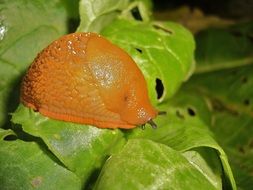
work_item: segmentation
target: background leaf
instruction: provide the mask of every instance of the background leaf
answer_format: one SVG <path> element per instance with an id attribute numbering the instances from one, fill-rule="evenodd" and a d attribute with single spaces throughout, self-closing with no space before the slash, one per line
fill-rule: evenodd
<path id="1" fill-rule="evenodd" d="M 12 0 L 4 0 L 0 2 L 0 28 L 1 32 L 0 39 L 0 63 L 1 67 L 0 74 L 0 127 L 7 121 L 7 113 L 14 111 L 18 103 L 20 77 L 22 76 L 25 70 L 32 62 L 38 52 L 53 40 L 66 33 L 67 25 L 67 17 L 66 12 L 59 0 L 54 0 L 47 2 L 40 0 L 29 1 L 23 0 L 18 1 Z"/>
<path id="2" fill-rule="evenodd" d="M 253 177 L 251 172 L 253 167 L 252 160 L 253 155 L 252 152 L 252 144 L 253 140 L 252 136 L 253 132 L 252 105 L 252 89 L 251 87 L 253 83 L 252 73 L 253 65 L 241 67 L 197 75 L 196 74 L 183 89 L 182 94 L 189 94 L 189 92 L 194 91 L 197 98 L 204 98 L 209 108 L 209 112 L 205 113 L 210 115 L 211 119 L 210 128 L 215 134 L 218 141 L 222 146 L 230 158 L 232 170 L 233 169 L 237 184 L 242 189 L 251 189 L 251 185 L 253 184 Z M 192 108 L 199 112 L 199 104 L 192 102 Z"/>
<path id="3" fill-rule="evenodd" d="M 253 36 L 253 22 L 248 22 L 246 23 L 240 23 L 227 28 L 212 28 L 205 30 L 201 32 L 196 35 L 196 41 L 197 45 L 196 54 L 197 66 L 196 71 L 197 73 L 204 72 L 208 72 L 216 70 L 228 68 L 232 68 L 243 65 L 252 64 L 253 62 L 253 42 L 252 44 Z"/>
<path id="4" fill-rule="evenodd" d="M 192 78 L 191 83 L 189 83 L 188 88 L 196 88 L 204 94 L 213 98 L 217 100 L 217 105 L 219 102 L 223 102 L 225 107 L 232 112 L 235 111 L 245 113 L 252 115 L 253 111 L 253 92 L 252 88 L 253 82 L 253 78 L 252 74 L 253 70 L 253 66 L 249 65 L 235 69 L 226 70 L 222 70 L 217 72 L 213 72 L 208 74 L 198 75 Z"/>

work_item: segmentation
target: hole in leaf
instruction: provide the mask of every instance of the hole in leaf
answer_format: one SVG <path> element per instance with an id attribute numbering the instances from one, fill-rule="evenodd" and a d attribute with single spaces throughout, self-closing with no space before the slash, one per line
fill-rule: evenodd
<path id="1" fill-rule="evenodd" d="M 160 99 L 162 96 L 164 92 L 164 86 L 162 82 L 159 78 L 156 78 L 156 85 L 155 89 L 156 87 L 157 99 Z"/>
<path id="2" fill-rule="evenodd" d="M 243 103 L 245 104 L 243 105 L 249 106 L 250 104 L 250 100 L 249 99 L 245 99 Z"/>
<path id="3" fill-rule="evenodd" d="M 136 48 L 134 49 L 138 51 L 138 52 L 142 54 L 142 50 L 140 48 Z"/>
<path id="4" fill-rule="evenodd" d="M 158 111 L 158 115 L 166 115 L 168 113 L 165 111 Z"/>
<path id="5" fill-rule="evenodd" d="M 172 33 L 173 35 L 173 31 L 170 30 L 166 28 L 161 26 L 162 25 L 153 24 L 153 27 L 157 30 L 161 30 L 171 35 Z"/>
<path id="6" fill-rule="evenodd" d="M 8 141 L 13 141 L 17 139 L 17 136 L 15 135 L 7 135 L 6 138 L 5 136 L 3 140 Z"/>
<path id="7" fill-rule="evenodd" d="M 244 34 L 240 31 L 234 30 L 230 32 L 234 37 L 242 37 L 243 35 Z"/>
<path id="8" fill-rule="evenodd" d="M 245 153 L 245 149 L 241 146 L 239 146 L 238 149 L 239 152 L 244 154 Z"/>
<path id="9" fill-rule="evenodd" d="M 143 20 L 138 8 L 139 7 L 134 7 L 131 11 L 133 17 L 137 20 L 142 21 Z"/>
<path id="10" fill-rule="evenodd" d="M 244 84 L 248 82 L 248 78 L 245 76 L 243 76 L 241 80 L 242 83 Z"/>
<path id="11" fill-rule="evenodd" d="M 190 116 L 195 116 L 196 115 L 195 111 L 191 108 L 187 108 L 187 111 Z"/>

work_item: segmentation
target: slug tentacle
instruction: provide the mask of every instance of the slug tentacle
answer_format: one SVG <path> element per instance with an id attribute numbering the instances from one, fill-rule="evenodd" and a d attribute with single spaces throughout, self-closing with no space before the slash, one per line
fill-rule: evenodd
<path id="1" fill-rule="evenodd" d="M 149 123 L 154 130 L 155 128 L 156 130 L 157 126 L 153 120 L 151 118 L 150 121 L 149 119 L 147 123 Z"/>
<path id="2" fill-rule="evenodd" d="M 77 123 L 94 125 L 100 128 L 133 128 L 139 125 L 153 121 L 151 119 L 156 117 L 158 113 L 153 107 L 149 101 L 147 87 L 144 77 L 134 61 L 127 53 L 101 36 L 94 33 L 73 33 L 62 37 L 51 44 L 40 53 L 38 55 L 29 68 L 23 80 L 21 88 L 21 102 L 28 107 L 34 110 L 38 110 L 42 114 L 50 118 Z"/>

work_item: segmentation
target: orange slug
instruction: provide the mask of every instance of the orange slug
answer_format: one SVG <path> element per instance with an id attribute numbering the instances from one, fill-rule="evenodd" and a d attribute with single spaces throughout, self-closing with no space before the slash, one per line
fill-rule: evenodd
<path id="1" fill-rule="evenodd" d="M 152 120 L 158 113 L 152 106 L 148 97 L 148 92 L 146 82 L 143 75 L 138 67 L 131 57 L 123 50 L 99 35 L 94 33 L 72 33 L 64 36 L 53 42 L 41 52 L 37 56 L 29 68 L 22 82 L 21 91 L 21 102 L 26 106 L 40 112 L 41 114 L 50 118 L 77 123 L 94 125 L 100 128 L 123 128 L 127 129 L 136 127 L 136 125 L 143 125 L 148 122 L 154 127 L 156 127 Z"/>

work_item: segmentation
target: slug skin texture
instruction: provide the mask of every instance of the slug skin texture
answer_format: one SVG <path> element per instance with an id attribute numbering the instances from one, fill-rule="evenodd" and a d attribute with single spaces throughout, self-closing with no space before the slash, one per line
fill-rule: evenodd
<path id="1" fill-rule="evenodd" d="M 23 80 L 21 88 L 21 102 L 26 106 L 40 112 L 41 114 L 50 118 L 77 123 L 94 125 L 100 128 L 122 128 L 129 129 L 146 123 L 157 116 L 157 112 L 150 103 L 146 82 L 143 75 L 138 67 L 131 57 L 123 50 L 99 35 L 92 33 L 73 33 L 62 37 L 52 43 L 40 53 L 38 55 L 29 68 Z"/>

